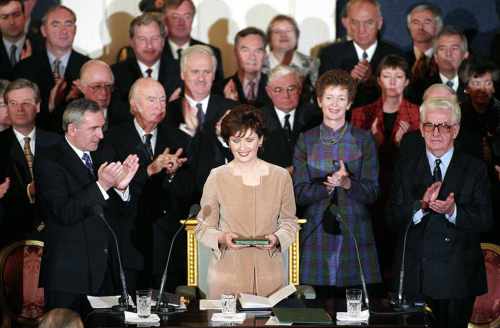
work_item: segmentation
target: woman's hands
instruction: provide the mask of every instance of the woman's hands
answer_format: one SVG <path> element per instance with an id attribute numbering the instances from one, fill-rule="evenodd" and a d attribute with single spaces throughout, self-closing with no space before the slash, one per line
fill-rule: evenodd
<path id="1" fill-rule="evenodd" d="M 239 249 L 247 247 L 252 247 L 247 245 L 237 245 L 232 241 L 240 236 L 232 232 L 224 232 L 219 238 L 218 242 L 220 246 L 225 247 L 231 249 Z M 275 234 L 270 234 L 263 237 L 268 240 L 270 244 L 261 246 L 255 246 L 258 248 L 267 250 L 271 250 L 279 246 L 279 240 Z"/>

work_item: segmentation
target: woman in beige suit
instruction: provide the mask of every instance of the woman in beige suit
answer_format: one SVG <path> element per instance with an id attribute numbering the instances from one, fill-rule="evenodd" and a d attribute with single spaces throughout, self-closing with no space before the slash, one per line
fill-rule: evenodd
<path id="1" fill-rule="evenodd" d="M 219 298 L 222 293 L 249 293 L 264 296 L 268 296 L 286 284 L 286 275 L 283 264 L 283 253 L 293 241 L 298 228 L 295 213 L 296 208 L 291 177 L 285 169 L 260 160 L 257 155 L 259 148 L 262 144 L 264 131 L 264 123 L 260 112 L 250 105 L 240 105 L 233 109 L 222 121 L 221 134 L 234 156 L 234 160 L 211 171 L 204 187 L 196 234 L 198 240 L 212 250 L 208 272 L 209 299 Z M 255 238 L 262 237 L 269 241 L 268 245 L 258 247 L 235 245 L 234 238 Z"/>

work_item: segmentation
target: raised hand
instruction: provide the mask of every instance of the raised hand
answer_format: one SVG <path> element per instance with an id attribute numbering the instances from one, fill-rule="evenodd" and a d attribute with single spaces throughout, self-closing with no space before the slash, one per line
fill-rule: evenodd
<path id="1" fill-rule="evenodd" d="M 99 168 L 97 173 L 98 179 L 97 181 L 102 188 L 106 191 L 117 184 L 117 178 L 121 172 L 122 166 L 120 162 L 111 162 L 113 163 L 104 162 Z"/>
<path id="2" fill-rule="evenodd" d="M 0 199 L 4 197 L 10 186 L 10 178 L 8 177 L 6 177 L 3 183 L 0 184 Z"/>
<path id="3" fill-rule="evenodd" d="M 180 87 L 179 87 L 169 96 L 168 101 L 169 102 L 171 102 L 177 100 L 180 96 L 182 91 Z"/>
<path id="4" fill-rule="evenodd" d="M 199 121 L 198 123 L 197 113 L 197 109 L 193 108 L 185 98 L 182 102 L 182 110 L 184 121 L 188 129 L 194 134 L 196 131 L 198 127 Z"/>
<path id="5" fill-rule="evenodd" d="M 239 98 L 235 83 L 233 79 L 229 79 L 229 80 L 226 84 L 223 91 L 225 98 L 230 99 L 235 101 L 239 101 Z"/>
<path id="6" fill-rule="evenodd" d="M 436 200 L 439 193 L 442 182 L 438 181 L 430 185 L 426 190 L 422 198 L 422 208 L 427 209 L 431 202 Z"/>
<path id="7" fill-rule="evenodd" d="M 351 71 L 351 74 L 350 72 L 352 78 L 360 81 L 364 81 L 368 80 L 371 76 L 371 67 L 368 61 L 367 60 L 363 60 L 359 62 L 358 62 Z"/>
<path id="8" fill-rule="evenodd" d="M 116 182 L 115 188 L 119 190 L 125 190 L 135 175 L 139 167 L 139 159 L 137 155 L 133 154 L 128 156 L 122 164 L 122 168 Z"/>
<path id="9" fill-rule="evenodd" d="M 410 125 L 408 122 L 404 121 L 400 121 L 399 124 L 398 130 L 396 132 L 395 137 L 395 141 L 398 146 L 401 141 L 404 134 L 408 132 Z"/>
<path id="10" fill-rule="evenodd" d="M 22 49 L 20 56 L 20 60 L 22 60 L 31 56 L 32 54 L 32 48 L 31 41 L 27 38 L 26 37 L 25 43 Z"/>
<path id="11" fill-rule="evenodd" d="M 67 84 L 65 80 L 62 78 L 56 78 L 55 80 L 55 84 L 51 90 L 49 95 L 48 106 L 49 112 L 53 112 L 56 107 L 61 104 L 64 99 L 64 92 Z"/>
<path id="12" fill-rule="evenodd" d="M 438 213 L 451 215 L 453 212 L 455 208 L 455 206 L 454 193 L 450 193 L 446 199 L 444 201 L 436 199 L 430 202 L 429 204 L 429 208 Z"/>
<path id="13" fill-rule="evenodd" d="M 351 185 L 351 181 L 349 177 L 349 174 L 345 166 L 344 162 L 341 160 L 339 161 L 340 167 L 341 168 L 337 171 L 328 176 L 326 180 L 326 181 L 322 183 L 327 187 L 327 190 L 331 191 L 332 189 L 336 187 L 340 187 L 344 189 L 350 189 Z"/>

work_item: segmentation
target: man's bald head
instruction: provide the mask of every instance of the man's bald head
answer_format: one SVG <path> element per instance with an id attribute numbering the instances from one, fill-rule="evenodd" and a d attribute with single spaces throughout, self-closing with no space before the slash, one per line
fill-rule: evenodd
<path id="1" fill-rule="evenodd" d="M 80 71 L 80 78 L 75 83 L 75 84 L 83 94 L 86 99 L 96 101 L 101 109 L 108 108 L 111 98 L 114 82 L 114 77 L 109 65 L 100 60 L 90 60 L 83 65 Z"/>

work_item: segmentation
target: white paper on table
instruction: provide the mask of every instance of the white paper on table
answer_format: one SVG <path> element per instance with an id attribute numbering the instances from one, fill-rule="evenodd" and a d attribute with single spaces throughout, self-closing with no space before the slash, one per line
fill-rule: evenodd
<path id="1" fill-rule="evenodd" d="M 240 293 L 240 298 L 239 298 L 241 306 L 245 309 L 249 308 L 256 309 L 265 308 L 269 308 L 273 307 L 277 304 L 282 300 L 286 298 L 292 294 L 296 291 L 296 287 L 292 284 L 291 284 L 282 288 L 268 297 L 259 296 L 245 293 Z"/>
<path id="2" fill-rule="evenodd" d="M 201 299 L 199 303 L 199 309 L 202 310 L 222 310 L 222 304 L 221 300 L 217 300 Z"/>
<path id="3" fill-rule="evenodd" d="M 125 317 L 125 322 L 129 323 L 140 324 L 152 323 L 156 323 L 160 322 L 160 317 L 156 314 L 152 314 L 148 317 L 144 318 L 140 318 L 135 312 L 124 311 Z"/>
<path id="4" fill-rule="evenodd" d="M 277 317 L 275 316 L 270 316 L 268 320 L 266 321 L 265 325 L 268 326 L 290 326 L 294 323 L 290 322 L 286 322 L 284 323 L 279 321 Z"/>
<path id="5" fill-rule="evenodd" d="M 337 312 L 336 317 L 337 320 L 347 322 L 365 322 L 369 320 L 369 310 L 364 310 L 363 312 L 362 310 L 358 316 L 352 316 L 347 313 L 349 312 Z"/>
<path id="6" fill-rule="evenodd" d="M 212 318 L 211 316 L 211 321 L 218 322 L 230 322 L 243 323 L 246 318 L 246 313 L 213 313 Z"/>
<path id="7" fill-rule="evenodd" d="M 87 295 L 87 298 L 90 304 L 93 309 L 103 309 L 110 308 L 119 304 L 120 295 L 106 296 L 93 296 Z M 129 296 L 129 304 L 133 306 L 135 306 L 133 301 L 130 295 Z"/>

